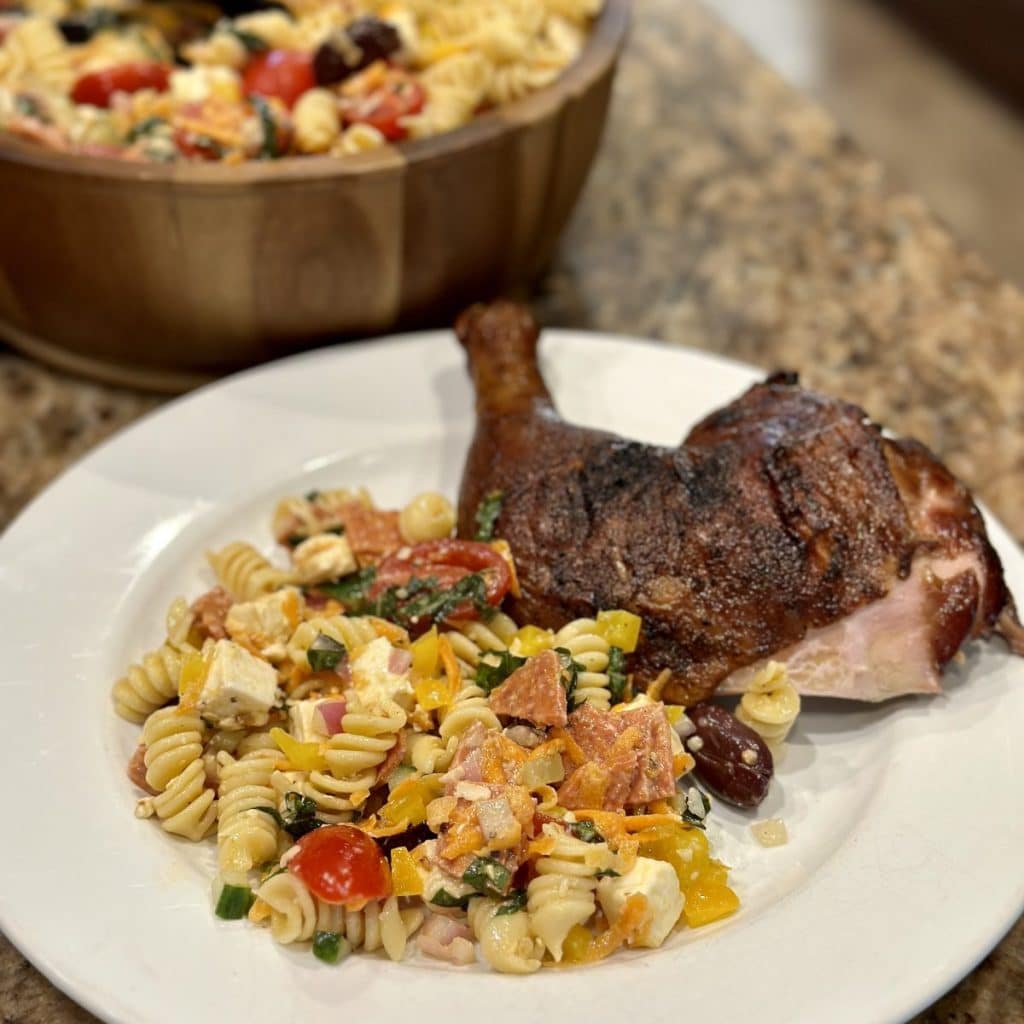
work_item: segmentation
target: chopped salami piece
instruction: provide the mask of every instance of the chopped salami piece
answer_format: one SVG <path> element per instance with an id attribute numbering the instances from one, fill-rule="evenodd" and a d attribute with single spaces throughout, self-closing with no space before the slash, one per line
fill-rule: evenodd
<path id="1" fill-rule="evenodd" d="M 461 737 L 447 772 L 444 777 L 446 795 L 452 795 L 458 783 L 465 781 L 479 783 L 482 779 L 481 750 L 488 730 L 478 721 L 472 724 Z"/>
<path id="2" fill-rule="evenodd" d="M 588 703 L 584 703 L 568 719 L 568 732 L 588 760 L 600 760 L 612 746 L 625 727 L 621 715 L 598 710 Z"/>
<path id="3" fill-rule="evenodd" d="M 196 617 L 196 627 L 204 639 L 209 638 L 216 640 L 225 639 L 228 635 L 225 624 L 227 616 L 234 602 L 232 595 L 220 585 L 203 594 L 193 602 L 191 609 Z"/>
<path id="4" fill-rule="evenodd" d="M 599 711 L 586 704 L 569 717 L 568 734 L 586 758 L 586 763 L 577 767 L 559 791 L 562 806 L 578 808 L 599 806 L 607 810 L 621 810 L 626 806 L 635 806 L 671 796 L 676 788 L 673 774 L 670 729 L 661 704 L 642 707 L 619 713 Z M 602 795 L 601 779 L 606 779 L 601 804 L 587 803 Z M 596 765 L 601 771 L 596 773 L 592 768 Z"/>
<path id="5" fill-rule="evenodd" d="M 360 565 L 374 564 L 403 545 L 398 523 L 399 515 L 398 511 L 369 508 L 360 501 L 349 501 L 338 506 L 337 513 L 343 524 L 349 544 Z"/>
<path id="6" fill-rule="evenodd" d="M 146 749 L 146 744 L 139 744 L 133 754 L 127 766 L 127 775 L 134 785 L 151 795 L 158 795 L 146 782 L 146 768 L 144 760 Z"/>
<path id="7" fill-rule="evenodd" d="M 561 683 L 561 665 L 558 654 L 550 649 L 530 658 L 490 694 L 490 707 L 496 714 L 527 721 L 538 726 L 564 726 L 568 723 L 566 693 Z"/>
<path id="8" fill-rule="evenodd" d="M 399 732 L 396 742 L 378 768 L 374 785 L 378 786 L 388 781 L 395 770 L 403 760 L 406 748 L 405 732 Z"/>
<path id="9" fill-rule="evenodd" d="M 626 805 L 637 805 L 672 796 L 675 791 L 675 780 L 672 769 L 672 753 L 670 729 L 662 705 L 654 705 L 627 711 L 620 716 L 630 725 L 640 729 L 641 739 L 636 767 Z"/>

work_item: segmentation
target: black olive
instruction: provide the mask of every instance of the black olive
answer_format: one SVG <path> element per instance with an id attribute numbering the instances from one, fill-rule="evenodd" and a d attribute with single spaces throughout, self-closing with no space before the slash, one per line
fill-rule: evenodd
<path id="1" fill-rule="evenodd" d="M 87 42 L 93 35 L 102 30 L 116 27 L 121 22 L 121 18 L 117 11 L 106 8 L 95 8 L 89 10 L 69 15 L 59 20 L 57 25 L 64 38 L 68 43 L 77 44 Z"/>
<path id="2" fill-rule="evenodd" d="M 341 81 L 378 60 L 385 59 L 401 48 L 401 39 L 395 27 L 387 22 L 372 16 L 363 16 L 355 20 L 343 31 L 335 34 L 318 48 L 314 56 L 313 65 L 314 76 L 319 85 L 329 85 Z"/>
<path id="3" fill-rule="evenodd" d="M 756 807 L 766 796 L 774 769 L 771 752 L 762 738 L 723 707 L 709 703 L 701 703 L 687 711 L 697 731 L 686 743 L 695 760 L 694 774 L 711 791 L 725 801 L 739 807 Z"/>

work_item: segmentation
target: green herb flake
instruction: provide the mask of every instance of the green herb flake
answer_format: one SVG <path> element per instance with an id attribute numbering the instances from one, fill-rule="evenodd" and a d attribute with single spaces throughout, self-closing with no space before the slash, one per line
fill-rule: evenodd
<path id="1" fill-rule="evenodd" d="M 711 802 L 708 796 L 696 787 L 692 787 L 700 797 L 704 812 L 703 816 L 697 815 L 690 810 L 688 804 L 689 796 L 685 799 L 681 818 L 684 823 L 691 826 L 706 830 L 706 818 L 711 808 Z"/>
<path id="2" fill-rule="evenodd" d="M 605 868 L 596 872 L 594 878 L 599 879 L 614 877 L 621 877 L 620 873 L 614 869 L 610 868 Z"/>
<path id="3" fill-rule="evenodd" d="M 318 930 L 314 933 L 313 946 L 313 954 L 324 963 L 335 965 L 345 958 L 351 950 L 350 943 L 338 933 Z"/>
<path id="4" fill-rule="evenodd" d="M 438 889 L 431 898 L 429 902 L 440 907 L 465 909 L 468 903 L 469 896 L 458 897 L 454 896 L 442 887 Z"/>
<path id="5" fill-rule="evenodd" d="M 475 515 L 475 521 L 477 528 L 475 536 L 475 540 L 484 542 L 489 541 L 493 538 L 495 525 L 501 511 L 504 497 L 504 493 L 500 491 L 493 491 L 486 495 L 477 508 Z"/>
<path id="6" fill-rule="evenodd" d="M 569 823 L 569 832 L 576 838 L 586 843 L 594 844 L 604 842 L 605 838 L 598 830 L 591 820 L 586 819 L 580 821 Z"/>
<path id="7" fill-rule="evenodd" d="M 580 672 L 584 671 L 584 666 L 573 659 L 571 652 L 566 648 L 559 647 L 554 649 L 559 658 L 562 672 L 561 681 L 566 690 L 567 705 L 570 712 L 575 709 L 575 693 Z"/>
<path id="8" fill-rule="evenodd" d="M 257 94 L 250 94 L 249 99 L 258 116 L 262 131 L 263 139 L 259 153 L 259 159 L 275 159 L 281 155 L 279 145 L 277 127 L 271 107 L 264 97 Z"/>
<path id="9" fill-rule="evenodd" d="M 514 914 L 523 911 L 527 905 L 527 890 L 514 890 L 505 900 L 503 900 L 499 905 L 495 912 L 495 916 L 501 916 Z"/>
<path id="10" fill-rule="evenodd" d="M 346 649 L 341 643 L 320 632 L 307 650 L 307 658 L 310 667 L 314 672 L 331 671 L 346 657 Z"/>
<path id="11" fill-rule="evenodd" d="M 468 866 L 462 876 L 462 881 L 478 892 L 488 896 L 499 898 L 504 895 L 511 881 L 511 871 L 494 858 L 477 857 Z"/>
<path id="12" fill-rule="evenodd" d="M 227 31 L 238 39 L 249 53 L 260 53 L 269 49 L 267 42 L 260 37 L 252 33 L 233 25 L 227 25 Z"/>
<path id="13" fill-rule="evenodd" d="M 283 830 L 296 839 L 327 824 L 316 816 L 317 806 L 314 800 L 297 792 L 291 791 L 285 795 L 284 802 L 285 806 L 283 815 L 274 808 L 261 806 L 255 809 L 271 816 Z"/>
<path id="14" fill-rule="evenodd" d="M 320 498 L 321 492 L 317 489 L 313 489 L 305 493 L 304 497 L 307 502 L 316 502 Z"/>
<path id="15" fill-rule="evenodd" d="M 16 95 L 14 101 L 15 109 L 23 116 L 32 118 L 44 123 L 48 122 L 43 108 L 38 99 L 31 95 L 23 93 Z"/>
<path id="16" fill-rule="evenodd" d="M 488 694 L 507 679 L 514 671 L 526 663 L 527 658 L 514 655 L 507 650 L 499 652 L 492 652 L 478 662 L 475 674 L 475 683 Z M 497 658 L 496 664 L 493 658 Z"/>
<path id="17" fill-rule="evenodd" d="M 335 582 L 317 584 L 315 589 L 319 592 L 335 599 L 343 603 L 348 611 L 356 611 L 367 601 L 366 594 L 376 579 L 376 569 L 370 566 L 349 575 Z"/>
<path id="18" fill-rule="evenodd" d="M 624 701 L 628 681 L 625 669 L 625 653 L 620 647 L 610 646 L 608 654 L 608 663 L 606 671 L 608 678 L 608 687 L 613 703 Z"/>
<path id="19" fill-rule="evenodd" d="M 156 129 L 167 124 L 166 120 L 160 117 L 154 116 L 150 116 L 140 121 L 129 130 L 126 136 L 126 141 L 130 144 L 142 138 L 146 138 L 152 135 Z"/>
<path id="20" fill-rule="evenodd" d="M 255 896 L 248 887 L 225 884 L 222 888 L 215 909 L 216 916 L 224 920 L 237 920 L 245 917 L 255 900 Z"/>

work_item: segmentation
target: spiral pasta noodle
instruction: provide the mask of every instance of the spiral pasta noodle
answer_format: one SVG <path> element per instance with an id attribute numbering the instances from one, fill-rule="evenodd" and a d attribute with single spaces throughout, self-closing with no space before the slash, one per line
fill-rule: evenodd
<path id="1" fill-rule="evenodd" d="M 141 661 L 130 666 L 124 675 L 114 683 L 111 694 L 116 713 L 129 721 L 141 724 L 151 714 L 177 696 L 179 678 L 184 655 L 189 648 L 180 649 L 169 643 L 165 643 L 144 656 Z"/>
<path id="2" fill-rule="evenodd" d="M 69 49 L 59 31 L 49 19 L 39 16 L 29 16 L 18 21 L 5 36 L 0 54 L 0 86 L 15 87 L 44 87 L 63 93 L 69 89 L 74 78 Z"/>
<path id="3" fill-rule="evenodd" d="M 218 860 L 221 876 L 230 882 L 243 882 L 249 871 L 273 858 L 277 851 L 279 830 L 273 817 L 262 809 L 276 810 L 276 793 L 271 782 L 279 755 L 275 750 L 253 750 L 236 760 L 224 751 L 217 757 L 220 769 L 218 827 Z"/>
<path id="4" fill-rule="evenodd" d="M 237 599 L 245 601 L 254 600 L 292 582 L 292 574 L 274 566 L 250 544 L 239 541 L 207 554 L 207 559 L 219 582 Z"/>
<path id="5" fill-rule="evenodd" d="M 343 488 L 316 492 L 306 496 L 288 496 L 278 502 L 272 517 L 272 531 L 278 542 L 283 543 L 294 537 L 305 537 L 344 525 L 339 513 L 339 507 L 355 501 L 370 509 L 373 505 L 365 488 L 353 490 Z"/>
<path id="6" fill-rule="evenodd" d="M 271 933 L 275 941 L 284 945 L 311 939 L 316 928 L 318 915 L 316 900 L 301 881 L 287 870 L 273 875 L 256 890 L 257 899 L 269 908 Z M 257 903 L 250 914 L 252 918 L 259 904 Z"/>
<path id="7" fill-rule="evenodd" d="M 205 727 L 197 714 L 184 712 L 177 707 L 169 707 L 156 711 L 148 717 L 142 732 L 141 741 L 146 749 L 144 757 L 147 786 L 156 791 L 163 791 L 195 760 L 202 755 Z"/>
<path id="8" fill-rule="evenodd" d="M 541 939 L 555 961 L 561 961 L 563 943 L 572 927 L 587 922 L 595 910 L 596 873 L 600 870 L 614 868 L 617 859 L 605 843 L 586 843 L 572 836 L 560 832 L 550 834 L 553 840 L 551 851 L 536 861 L 537 876 L 529 882 L 527 907 L 532 932 Z"/>
<path id="9" fill-rule="evenodd" d="M 347 800 L 350 808 L 356 808 L 364 802 L 375 781 L 377 769 L 384 761 L 388 753 L 397 741 L 397 734 L 406 724 L 406 713 L 396 704 L 389 702 L 383 714 L 368 714 L 359 710 L 347 712 L 342 720 L 342 731 L 330 738 L 324 755 L 330 774 L 337 784 L 337 794 L 342 801 Z"/>
<path id="10" fill-rule="evenodd" d="M 525 974 L 540 970 L 544 946 L 542 940 L 531 934 L 531 922 L 528 913 L 496 914 L 500 903 L 494 899 L 476 898 L 470 901 L 468 911 L 468 921 L 485 960 L 492 968 L 502 973 Z"/>
<path id="11" fill-rule="evenodd" d="M 467 683 L 457 694 L 452 705 L 439 713 L 440 721 L 439 733 L 442 741 L 446 744 L 459 738 L 475 723 L 479 722 L 487 730 L 500 729 L 500 722 L 490 707 L 484 691 L 474 683 Z"/>
<path id="12" fill-rule="evenodd" d="M 576 619 L 563 627 L 555 634 L 554 647 L 567 649 L 574 660 L 582 667 L 577 676 L 575 695 L 577 703 L 584 701 L 601 710 L 608 710 L 611 703 L 607 671 L 609 656 L 609 642 L 597 632 L 597 624 L 595 619 Z"/>
<path id="13" fill-rule="evenodd" d="M 149 817 L 155 812 L 164 830 L 195 842 L 202 840 L 211 830 L 216 822 L 218 809 L 214 791 L 206 786 L 206 773 L 202 759 L 198 757 L 174 778 L 163 792 L 154 797 L 141 801 L 137 812 L 140 817 Z"/>
<path id="14" fill-rule="evenodd" d="M 408 758 L 415 770 L 424 775 L 432 774 L 446 769 L 451 762 L 454 752 L 454 744 L 445 742 L 437 736 L 427 733 L 413 733 L 408 740 Z"/>
<path id="15" fill-rule="evenodd" d="M 737 718 L 760 735 L 765 741 L 774 747 L 782 747 L 800 711 L 801 705 L 800 697 L 795 688 L 788 680 L 788 675 L 784 664 L 770 661 L 751 681 L 736 710 Z"/>
<path id="16" fill-rule="evenodd" d="M 316 930 L 342 936 L 350 949 L 361 949 L 372 952 L 383 948 L 391 960 L 397 961 L 403 958 L 409 937 L 419 928 L 424 916 L 423 911 L 418 908 L 400 909 L 397 898 L 392 896 L 382 901 L 372 901 L 359 911 L 317 901 L 317 913 Z"/>
<path id="17" fill-rule="evenodd" d="M 488 652 L 500 652 L 506 650 L 518 631 L 516 624 L 509 616 L 502 612 L 495 612 L 487 622 L 476 620 L 461 620 L 451 624 L 452 628 L 444 633 L 452 648 L 465 678 L 472 679 L 483 655 Z"/>

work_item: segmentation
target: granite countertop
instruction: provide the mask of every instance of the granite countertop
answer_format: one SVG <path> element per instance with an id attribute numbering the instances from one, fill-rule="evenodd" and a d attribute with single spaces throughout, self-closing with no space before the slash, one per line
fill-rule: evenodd
<path id="1" fill-rule="evenodd" d="M 915 435 L 933 447 L 1016 534 L 1024 538 L 1024 296 L 956 241 L 917 198 L 891 189 L 882 167 L 859 151 L 822 110 L 782 81 L 694 0 L 643 0 L 621 70 L 605 146 L 556 264 L 534 298 L 546 322 L 650 336 L 718 352 L 765 367 L 798 369 L 805 382 L 854 400 L 896 432 Z M 0 524 L 4 524 L 53 476 L 101 440 L 159 403 L 155 397 L 88 383 L 44 369 L 0 348 Z M 960 985 L 916 1019 L 917 1024 L 1007 1024 L 1024 1021 L 1024 920 Z M 66 1024 L 94 1019 L 53 988 L 0 936 L 0 1019 L 6 1024 Z"/>

